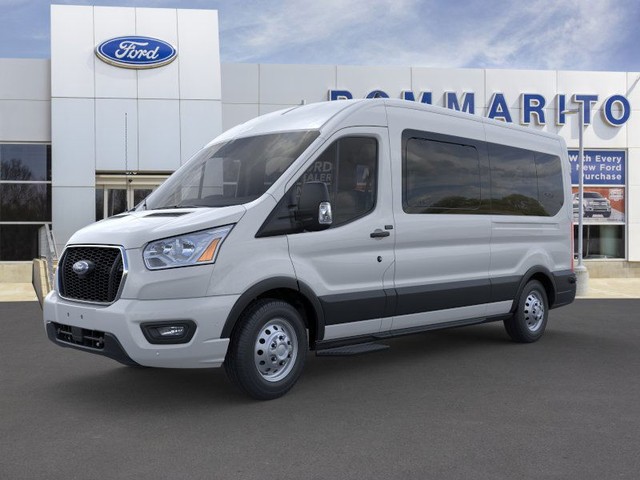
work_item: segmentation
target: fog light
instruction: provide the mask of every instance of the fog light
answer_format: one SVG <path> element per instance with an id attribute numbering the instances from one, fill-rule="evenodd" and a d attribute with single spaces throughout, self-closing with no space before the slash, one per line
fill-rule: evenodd
<path id="1" fill-rule="evenodd" d="M 186 326 L 168 326 L 166 327 L 157 327 L 157 331 L 161 337 L 179 337 L 183 336 L 186 330 Z"/>
<path id="2" fill-rule="evenodd" d="M 177 321 L 173 321 L 146 323 L 141 324 L 141 329 L 148 342 L 152 344 L 177 344 L 186 343 L 190 341 L 194 334 L 196 329 L 196 323 L 190 320 L 181 320 Z"/>

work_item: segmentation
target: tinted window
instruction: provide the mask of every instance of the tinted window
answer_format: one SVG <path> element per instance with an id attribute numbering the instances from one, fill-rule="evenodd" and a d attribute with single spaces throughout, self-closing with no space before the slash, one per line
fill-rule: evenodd
<path id="1" fill-rule="evenodd" d="M 8 221 L 21 222 L 33 221 L 44 222 L 51 222 L 51 185 L 43 183 L 0 183 L 0 221 L 4 222 Z"/>
<path id="2" fill-rule="evenodd" d="M 219 207 L 247 203 L 260 197 L 307 148 L 320 134 L 316 131 L 297 131 L 233 139 L 227 142 L 213 145 L 202 151 L 174 174 L 147 198 L 145 206 L 149 209 L 156 209 L 180 206 L 196 206 Z"/>
<path id="3" fill-rule="evenodd" d="M 0 145 L 0 180 L 17 181 L 51 181 L 51 147 L 47 145 L 13 144 Z"/>
<path id="4" fill-rule="evenodd" d="M 298 196 L 303 183 L 318 181 L 324 182 L 328 187 L 333 214 L 333 226 L 339 226 L 363 215 L 372 210 L 375 204 L 376 192 L 377 164 L 377 142 L 374 138 L 356 137 L 349 137 L 338 140 L 328 147 L 305 173 L 297 184 L 296 198 Z"/>
<path id="5" fill-rule="evenodd" d="M 479 209 L 481 202 L 481 187 L 479 158 L 477 149 L 473 146 L 436 141 L 412 137 L 404 141 L 403 162 L 403 210 L 408 213 L 465 213 Z"/>
<path id="6" fill-rule="evenodd" d="M 303 228 L 295 222 L 294 217 L 302 185 L 307 182 L 324 182 L 328 188 L 333 215 L 332 229 L 365 215 L 375 208 L 377 187 L 378 145 L 374 138 L 364 137 L 345 137 L 331 144 L 302 175 L 280 202 L 278 206 L 263 226 L 258 235 L 262 236 L 301 232 Z"/>
<path id="7" fill-rule="evenodd" d="M 564 197 L 562 173 L 561 162 L 559 156 L 539 153 L 535 153 L 535 160 L 538 184 L 538 200 L 547 215 L 553 216 L 559 212 L 564 202 Z"/>
<path id="8" fill-rule="evenodd" d="M 493 144 L 488 144 L 491 169 L 491 188 L 492 212 L 496 214 L 521 215 L 547 215 L 545 209 L 538 200 L 538 191 L 536 165 L 533 151 L 508 146 Z"/>
<path id="9" fill-rule="evenodd" d="M 30 261 L 39 256 L 38 243 L 38 231 L 41 225 L 22 225 L 0 224 L 0 260 L 5 261 Z"/>

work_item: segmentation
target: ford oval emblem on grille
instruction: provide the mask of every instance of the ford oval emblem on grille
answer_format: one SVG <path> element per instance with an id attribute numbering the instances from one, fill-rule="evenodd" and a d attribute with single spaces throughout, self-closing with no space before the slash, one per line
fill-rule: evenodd
<path id="1" fill-rule="evenodd" d="M 73 271 L 79 276 L 81 277 L 85 276 L 93 270 L 94 266 L 94 262 L 83 260 L 81 260 L 74 263 L 72 267 Z"/>
<path id="2" fill-rule="evenodd" d="M 96 47 L 95 52 L 98 58 L 105 62 L 117 67 L 134 69 L 157 68 L 172 62 L 177 57 L 177 50 L 171 45 L 165 41 L 149 37 L 135 36 L 126 36 L 109 39 L 103 42 Z"/>

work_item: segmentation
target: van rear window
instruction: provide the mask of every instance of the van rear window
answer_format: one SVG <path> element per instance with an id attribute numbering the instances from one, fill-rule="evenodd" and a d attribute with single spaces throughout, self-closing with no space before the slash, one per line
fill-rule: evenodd
<path id="1" fill-rule="evenodd" d="M 442 134 L 412 130 L 404 130 L 402 139 L 403 209 L 406 213 L 419 214 L 447 213 L 452 214 L 484 214 L 530 216 L 554 216 L 560 211 L 564 203 L 563 175 L 560 156 L 521 148 Z"/>

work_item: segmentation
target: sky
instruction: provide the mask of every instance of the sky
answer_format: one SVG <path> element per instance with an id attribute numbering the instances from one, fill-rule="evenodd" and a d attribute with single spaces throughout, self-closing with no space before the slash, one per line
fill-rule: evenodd
<path id="1" fill-rule="evenodd" d="M 60 0 L 58 4 L 218 9 L 222 63 L 259 63 L 367 65 L 397 65 L 421 67 L 625 71 L 640 71 L 640 0 L 287 0 L 96 0 L 92 1 Z M 0 0 L 0 58 L 49 58 L 50 0 Z"/>

